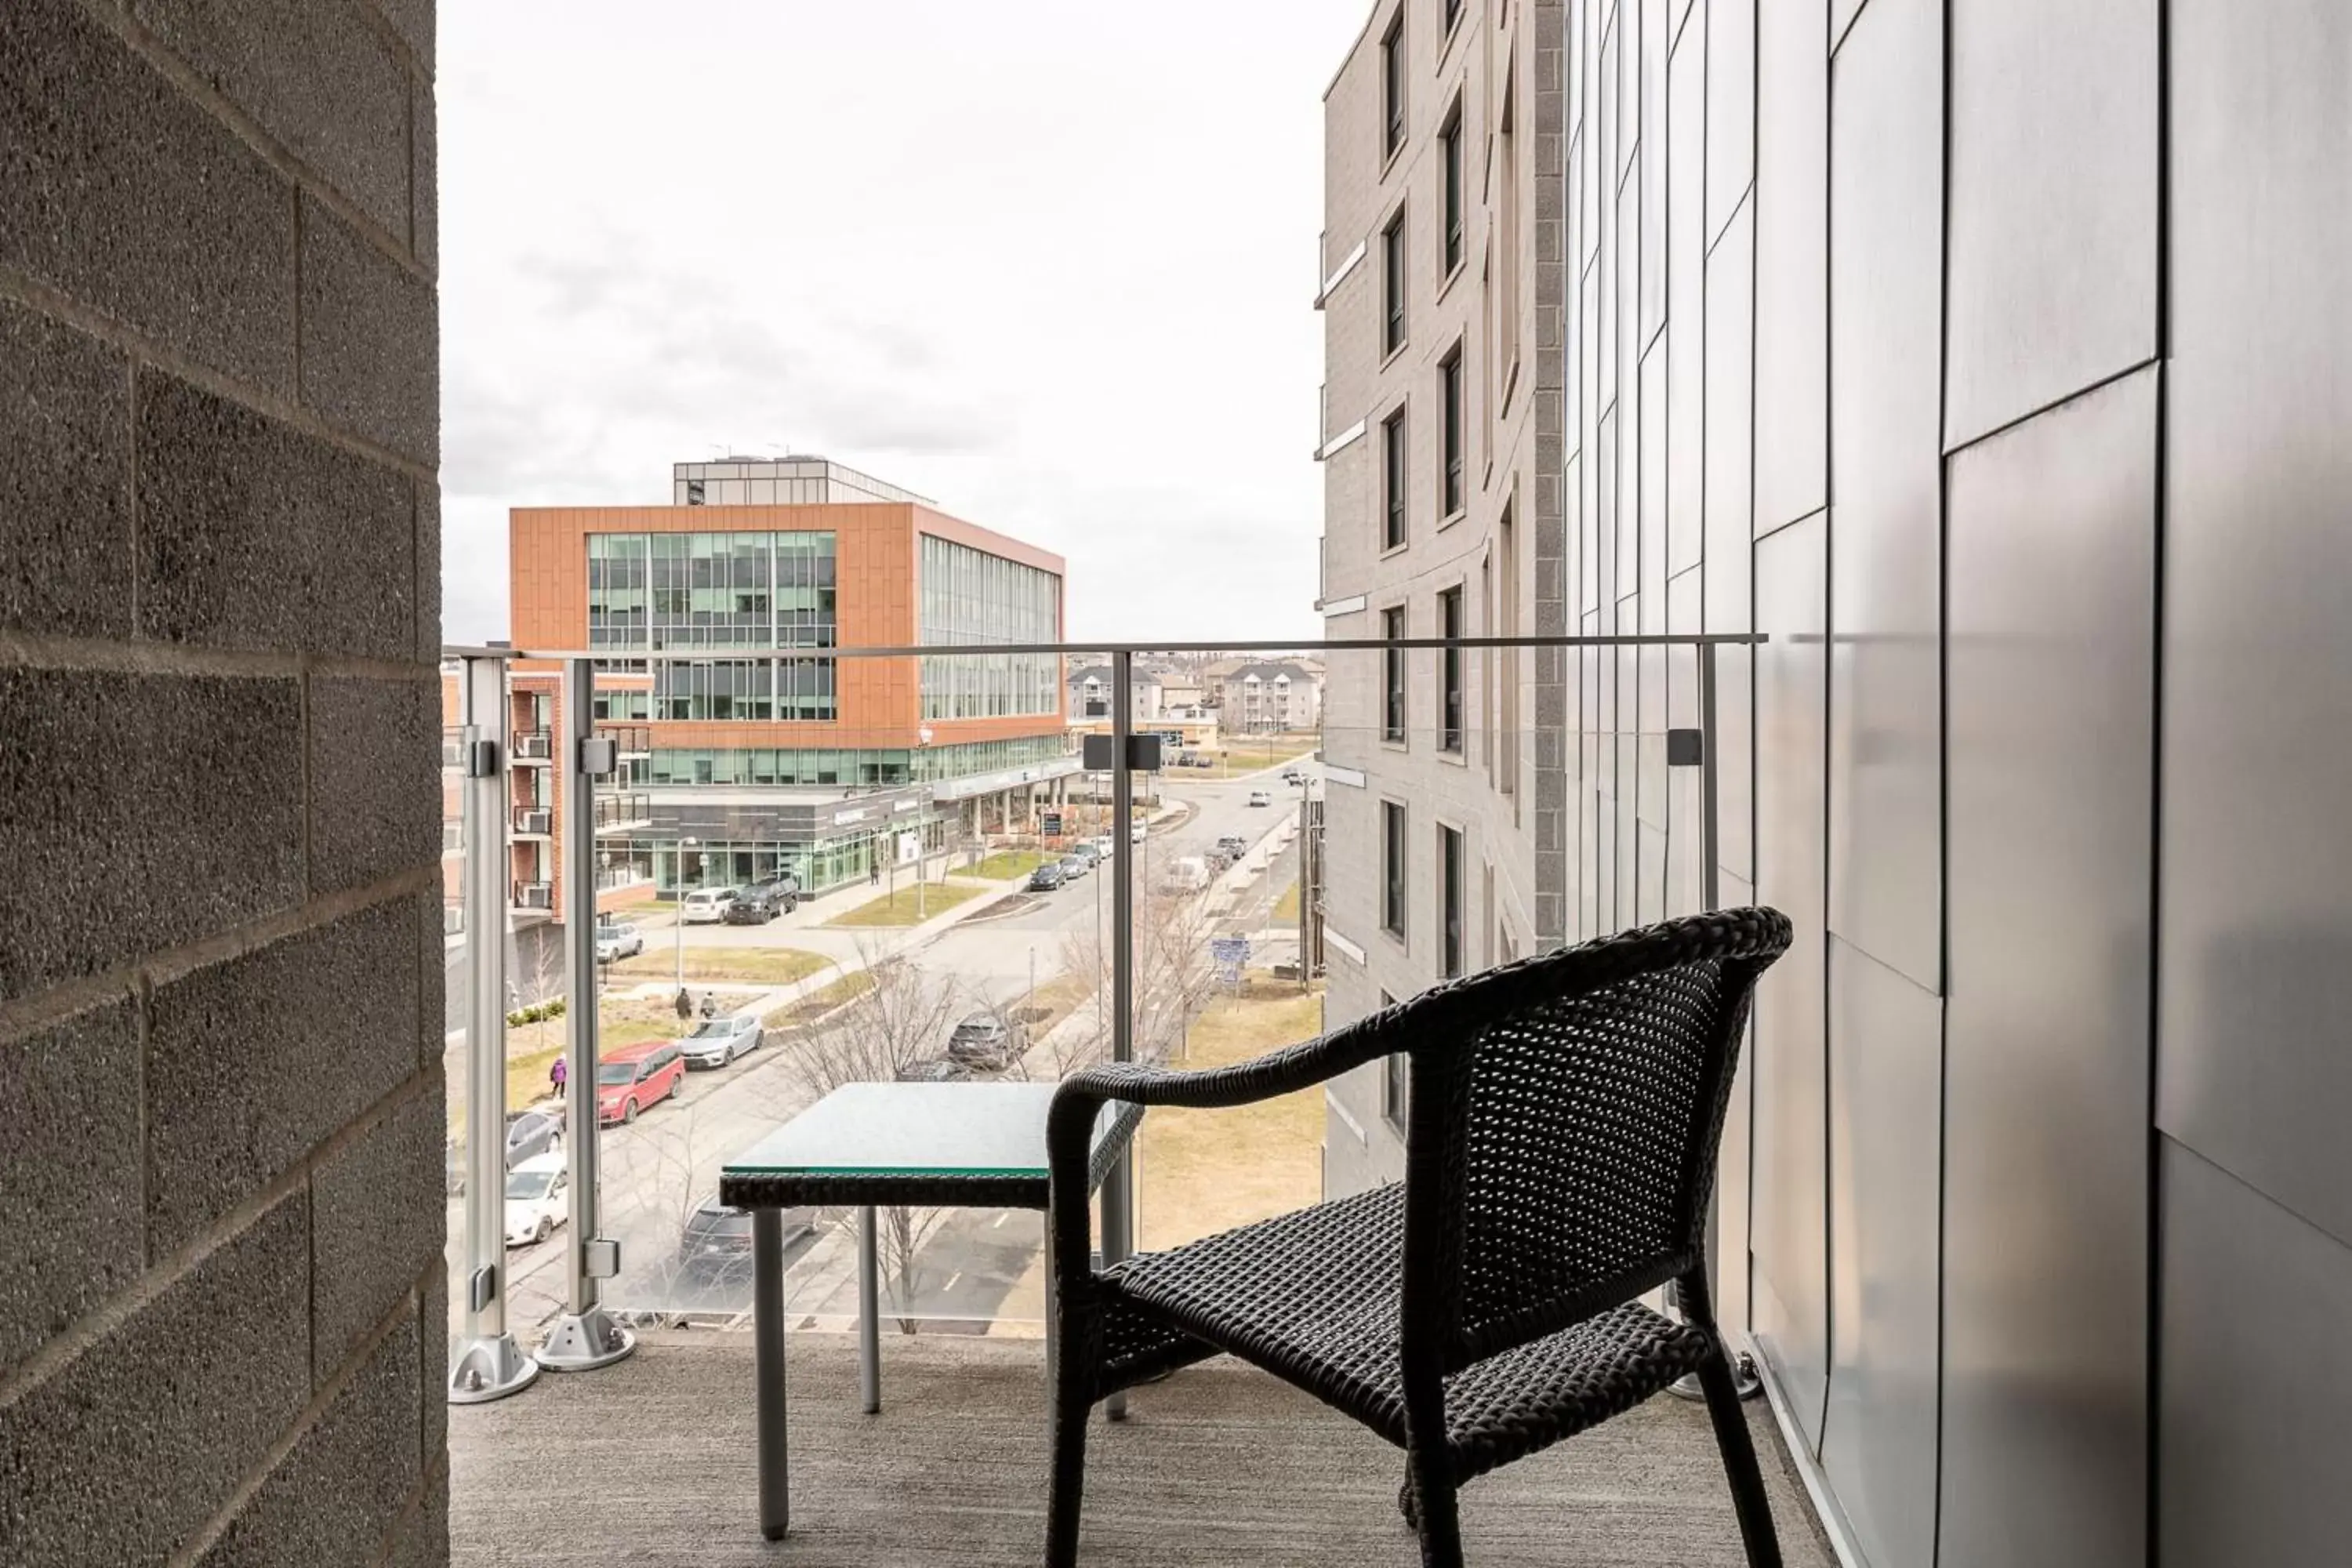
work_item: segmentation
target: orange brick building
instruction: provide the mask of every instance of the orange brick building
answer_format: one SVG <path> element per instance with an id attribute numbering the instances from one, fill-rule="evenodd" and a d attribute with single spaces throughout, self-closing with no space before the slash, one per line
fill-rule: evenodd
<path id="1" fill-rule="evenodd" d="M 600 878 L 649 895 L 789 876 L 816 892 L 1026 824 L 1036 800 L 1055 795 L 1077 762 L 1069 750 L 1060 659 L 1049 655 L 988 655 L 988 644 L 1059 641 L 1064 628 L 1062 558 L 912 501 L 864 499 L 808 503 L 515 509 L 510 514 L 512 640 L 520 647 L 594 651 L 602 660 L 597 721 L 642 741 L 626 746 L 616 795 L 642 802 L 600 847 Z M 561 908 L 553 841 L 533 857 L 517 841 L 517 897 Z M 523 663 L 515 675 L 516 700 L 556 727 L 552 668 Z M 968 644 L 973 655 L 934 658 L 833 658 L 831 648 Z M 517 801 L 518 820 L 560 822 L 560 780 L 548 779 L 542 793 Z M 687 471 L 773 471 L 778 465 L 745 459 Z"/>

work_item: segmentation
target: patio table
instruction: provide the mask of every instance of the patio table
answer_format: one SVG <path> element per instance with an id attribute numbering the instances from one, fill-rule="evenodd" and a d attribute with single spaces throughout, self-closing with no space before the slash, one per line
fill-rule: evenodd
<path id="1" fill-rule="evenodd" d="M 860 1367 L 865 1410 L 879 1411 L 879 1300 L 876 1209 L 879 1205 L 1048 1208 L 1046 1116 L 1055 1086 L 1050 1083 L 852 1083 L 837 1088 L 721 1168 L 720 1201 L 752 1215 L 760 1513 L 763 1536 L 781 1541 L 789 1521 L 782 1210 L 814 1205 L 859 1207 Z M 1096 1126 L 1090 1183 L 1098 1187 L 1143 1114 L 1139 1105 L 1106 1104 Z M 1047 1356 L 1054 1354 L 1052 1248 L 1047 1241 Z"/>

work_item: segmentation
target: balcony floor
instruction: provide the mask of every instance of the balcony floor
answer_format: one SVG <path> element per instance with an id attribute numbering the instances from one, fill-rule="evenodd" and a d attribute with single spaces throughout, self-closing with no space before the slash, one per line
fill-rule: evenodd
<path id="1" fill-rule="evenodd" d="M 630 1361 L 591 1374 L 545 1375 L 517 1398 L 450 1411 L 452 1559 L 457 1565 L 565 1564 L 823 1565 L 826 1568 L 1032 1568 L 1041 1558 L 1045 1455 L 1042 1347 L 1037 1342 L 934 1335 L 884 1340 L 884 1414 L 857 1414 L 854 1338 L 812 1332 L 791 1343 L 793 1534 L 772 1547 L 756 1531 L 751 1352 L 747 1334 L 651 1333 Z M 1380 1439 L 1266 1375 L 1221 1359 L 1134 1393 L 1129 1422 L 1091 1427 L 1083 1562 L 1091 1564 L 1407 1568 L 1419 1558 L 1394 1504 L 1402 1458 Z M 1469 1559 L 1483 1568 L 1738 1568 L 1745 1561 L 1704 1408 L 1663 1397 L 1619 1420 L 1475 1482 L 1463 1495 Z M 1789 1568 L 1830 1567 L 1762 1402 L 1749 1407 Z"/>

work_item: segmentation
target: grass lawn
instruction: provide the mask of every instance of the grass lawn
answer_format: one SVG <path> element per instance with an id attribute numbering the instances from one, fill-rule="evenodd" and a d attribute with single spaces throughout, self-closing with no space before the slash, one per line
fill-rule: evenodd
<path id="1" fill-rule="evenodd" d="M 835 1008 L 871 990 L 875 983 L 869 972 L 862 970 L 836 977 L 827 984 L 763 1016 L 762 1026 L 771 1030 L 787 1029 L 809 1025 Z"/>
<path id="2" fill-rule="evenodd" d="M 1320 1086 L 1259 1104 L 1212 1111 L 1157 1107 L 1147 1115 L 1139 1134 L 1141 1189 L 1138 1203 L 1142 1247 L 1160 1249 L 1316 1202 L 1320 1198 L 1321 1147 L 1326 1115 Z M 1184 1067 L 1204 1068 L 1233 1063 L 1313 1036 L 1321 1029 L 1322 996 L 1287 993 L 1269 981 L 1264 994 L 1218 1000 L 1197 1019 L 1188 1036 Z"/>
<path id="3" fill-rule="evenodd" d="M 969 883 L 932 883 L 922 892 L 920 912 L 918 908 L 918 889 L 911 884 L 873 900 L 824 922 L 831 927 L 902 927 L 915 925 L 990 890 Z"/>
<path id="4" fill-rule="evenodd" d="M 1217 749 L 1223 754 L 1221 763 L 1209 769 L 1172 769 L 1164 777 L 1172 782 L 1186 778 L 1216 780 L 1233 778 L 1310 754 L 1321 745 L 1320 735 L 1276 735 L 1269 736 L 1234 736 L 1221 739 Z"/>
<path id="5" fill-rule="evenodd" d="M 565 1020 L 557 1017 L 531 1025 L 509 1026 L 506 1072 L 506 1100 L 509 1110 L 517 1110 L 550 1097 L 552 1088 L 549 1074 L 551 1064 L 566 1047 Z M 691 1026 L 679 1023 L 670 1004 L 607 997 L 600 1008 L 599 1049 L 607 1052 L 648 1040 L 672 1038 Z"/>
<path id="6" fill-rule="evenodd" d="M 786 984 L 804 978 L 828 966 L 831 961 L 823 955 L 797 949 L 760 947 L 705 947 L 686 949 L 683 971 L 688 981 L 737 981 L 758 984 Z M 649 951 L 612 967 L 615 982 L 638 984 L 648 979 L 674 977 L 677 972 L 676 953 Z"/>
<path id="7" fill-rule="evenodd" d="M 1001 881 L 1026 877 L 1049 858 L 1044 852 L 1033 850 L 1008 850 L 993 853 L 970 868 L 954 871 L 952 875 Z"/>

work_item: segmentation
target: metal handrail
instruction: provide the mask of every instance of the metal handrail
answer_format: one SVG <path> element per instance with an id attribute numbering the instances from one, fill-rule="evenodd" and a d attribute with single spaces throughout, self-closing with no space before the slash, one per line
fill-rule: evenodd
<path id="1" fill-rule="evenodd" d="M 443 658 L 550 661 L 592 660 L 600 663 L 708 663 L 715 658 L 756 658 L 761 656 L 834 658 L 933 658 L 1018 655 L 1100 655 L 1142 657 L 1164 653 L 1289 653 L 1310 657 L 1324 652 L 1462 648 L 1595 648 L 1637 647 L 1755 647 L 1768 643 L 1769 635 L 1758 633 L 1624 634 L 1592 636 L 1468 636 L 1454 637 L 1350 638 L 1291 641 L 1260 639 L 1191 641 L 1181 639 L 840 647 L 815 651 L 765 648 L 711 650 L 526 649 L 501 646 L 445 646 Z"/>

